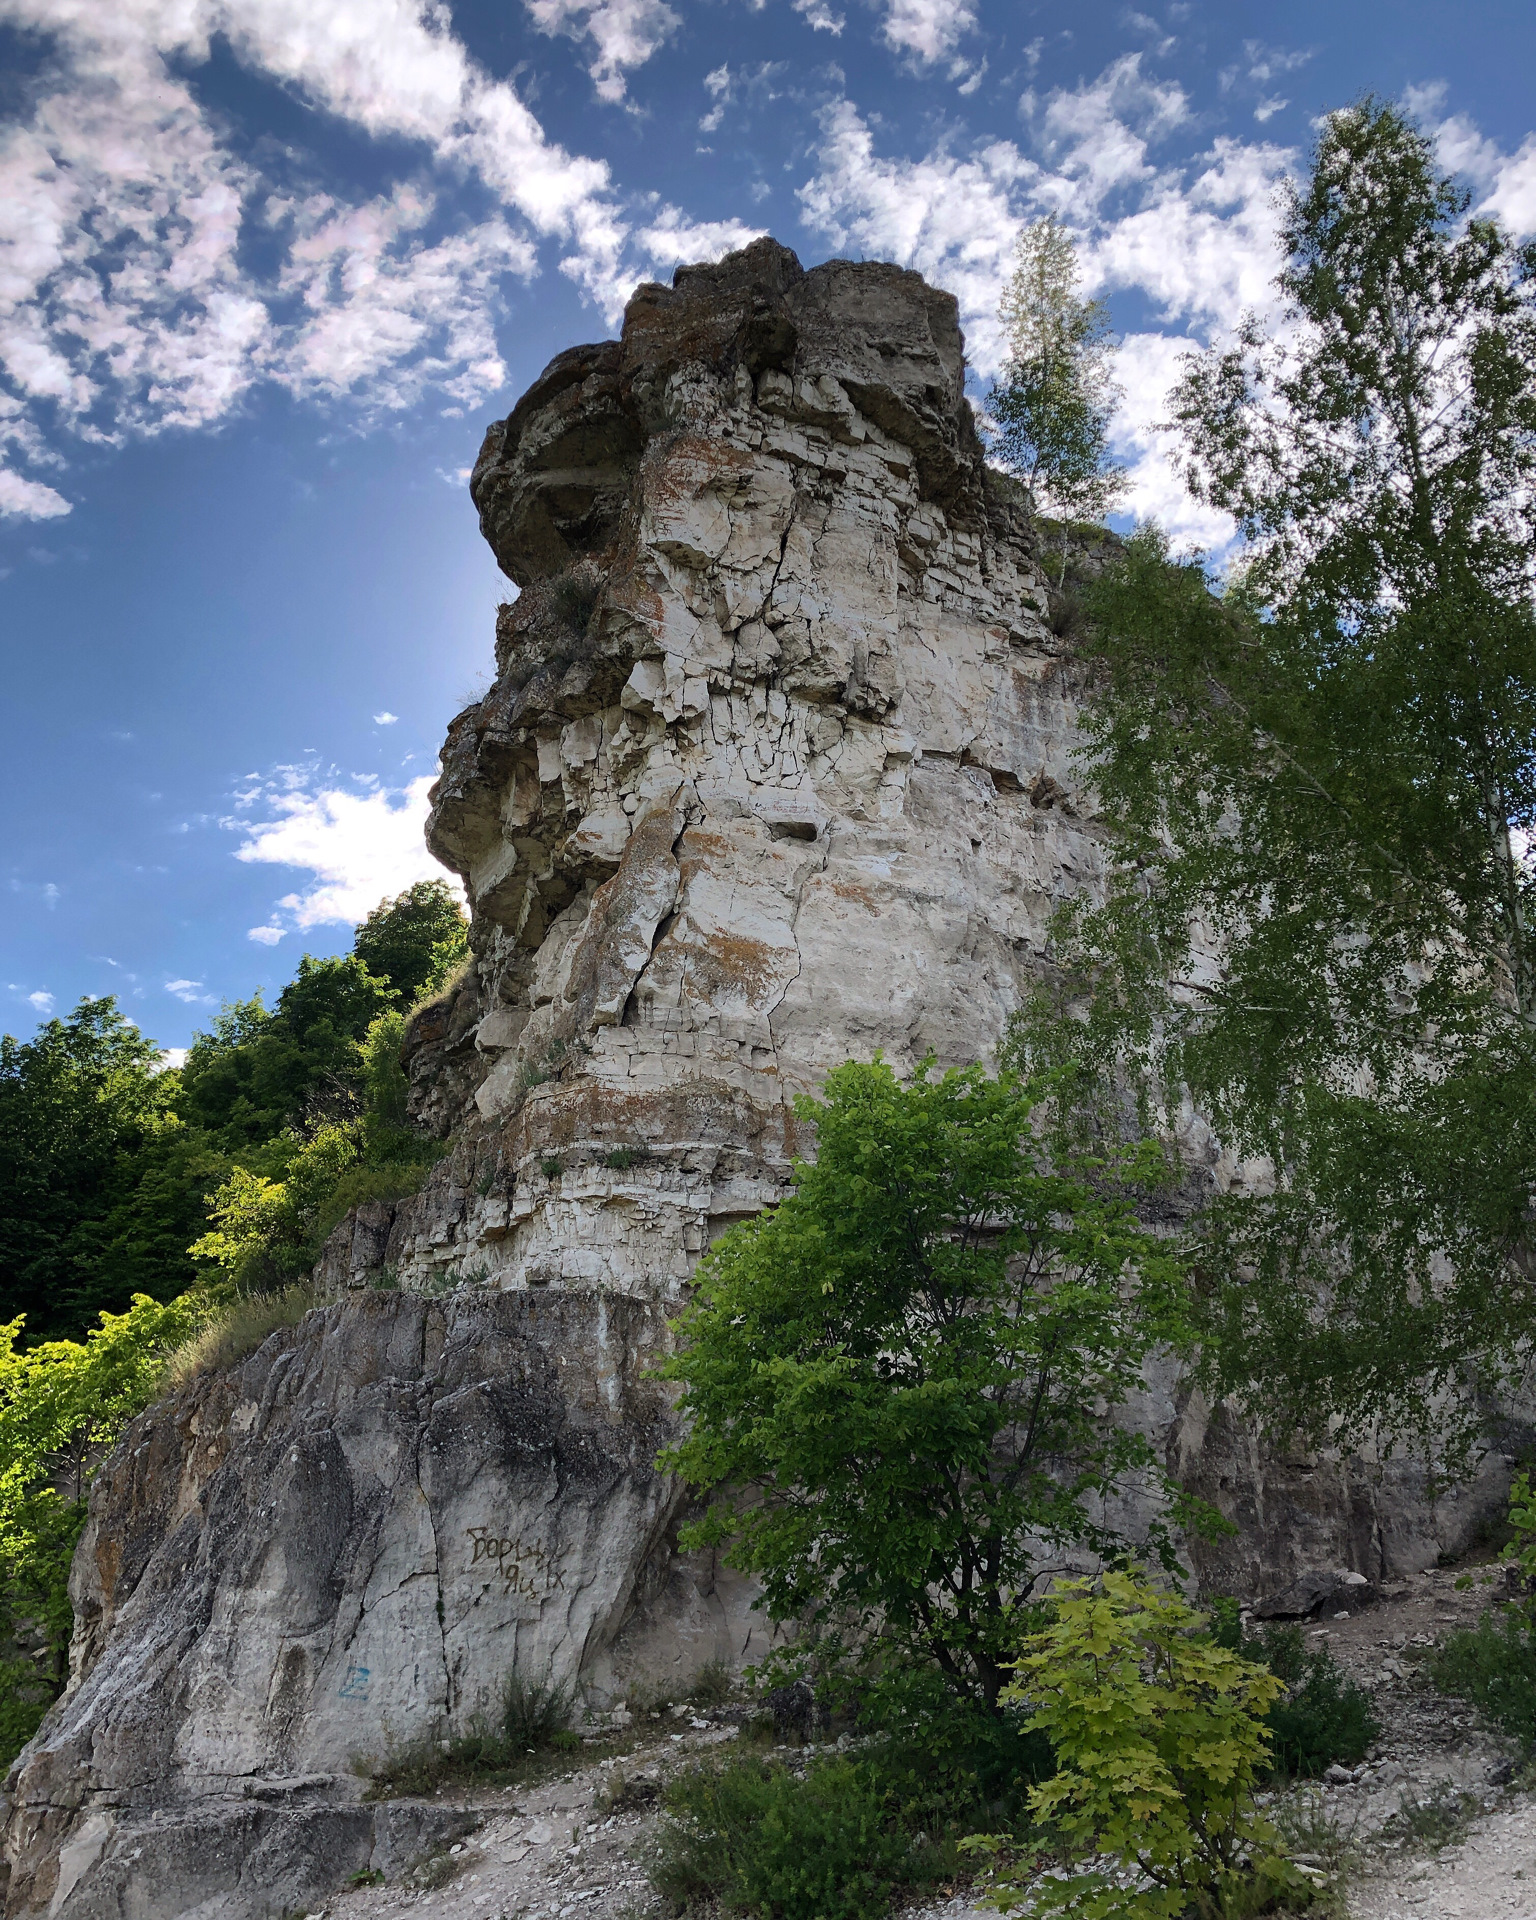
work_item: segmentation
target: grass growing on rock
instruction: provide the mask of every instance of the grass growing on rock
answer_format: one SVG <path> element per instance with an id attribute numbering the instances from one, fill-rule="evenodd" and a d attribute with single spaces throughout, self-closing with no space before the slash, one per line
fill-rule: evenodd
<path id="1" fill-rule="evenodd" d="M 214 1315 L 199 1331 L 171 1354 L 166 1364 L 165 1385 L 168 1391 L 183 1387 L 203 1374 L 227 1370 L 258 1349 L 273 1332 L 298 1325 L 305 1315 L 321 1301 L 312 1286 L 296 1284 L 275 1292 L 254 1294 L 238 1299 Z"/>
<path id="2" fill-rule="evenodd" d="M 577 1706 L 575 1692 L 568 1684 L 529 1679 L 513 1671 L 508 1677 L 495 1707 L 475 1714 L 465 1732 L 444 1742 L 426 1738 L 390 1746 L 379 1760 L 356 1756 L 353 1768 L 367 1779 L 366 1800 L 435 1795 L 450 1788 L 532 1783 L 569 1768 L 576 1756 L 594 1760 L 626 1750 L 631 1743 L 618 1736 L 585 1740 L 575 1729 Z"/>

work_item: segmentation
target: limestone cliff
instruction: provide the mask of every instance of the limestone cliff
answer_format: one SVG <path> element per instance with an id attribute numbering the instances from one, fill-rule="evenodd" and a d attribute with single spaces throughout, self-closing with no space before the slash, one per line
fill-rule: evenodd
<path id="1" fill-rule="evenodd" d="M 471 898 L 473 964 L 408 1035 L 414 1112 L 451 1145 L 417 1197 L 362 1207 L 331 1238 L 320 1271 L 333 1301 L 226 1375 L 198 1383 L 139 1419 L 98 1478 L 73 1576 L 78 1625 L 70 1686 L 7 1781 L 7 1912 L 71 1920 L 275 1917 L 366 1865 L 393 1866 L 441 1833 L 433 1808 L 361 1805 L 350 1757 L 462 1730 L 512 1667 L 575 1678 L 600 1712 L 637 1677 L 665 1680 L 760 1646 L 740 1583 L 674 1550 L 680 1494 L 651 1465 L 673 1416 L 644 1368 L 710 1237 L 781 1194 L 800 1141 L 792 1101 L 840 1060 L 881 1050 L 899 1067 L 985 1058 L 1037 967 L 1053 906 L 1098 881 L 1101 846 L 1072 758 L 1080 668 L 1056 636 L 1023 496 L 984 464 L 967 403 L 955 301 L 894 266 L 834 262 L 809 270 L 766 241 L 634 295 L 619 340 L 561 354 L 486 440 L 471 485 L 485 534 L 520 593 L 499 615 L 494 686 L 450 726 L 428 834 Z M 1465 1537 L 1488 1486 L 1433 1511 L 1402 1464 L 1273 1455 L 1169 1373 L 1152 1376 L 1132 1409 L 1176 1471 L 1232 1514 L 1240 1531 L 1198 1564 L 1217 1590 L 1273 1594 L 1309 1570 L 1345 1567 L 1378 1581 Z"/>
<path id="2" fill-rule="evenodd" d="M 429 827 L 429 844 L 467 883 L 475 964 L 457 992 L 417 1021 L 412 1038 L 416 1111 L 460 1144 L 421 1199 L 340 1234 L 327 1268 L 338 1283 L 386 1262 L 408 1283 L 469 1273 L 507 1287 L 603 1286 L 649 1298 L 674 1298 L 710 1235 L 778 1194 L 798 1143 L 791 1099 L 841 1059 L 882 1049 L 901 1068 L 932 1051 L 943 1064 L 986 1056 L 1020 997 L 1057 900 L 1092 883 L 1099 855 L 1070 764 L 1075 664 L 1046 625 L 1047 594 L 1019 489 L 984 465 L 964 391 L 963 347 L 953 299 L 894 266 L 835 262 L 804 272 L 790 252 L 768 241 L 635 294 L 619 341 L 561 354 L 485 442 L 471 485 L 486 536 L 520 593 L 499 617 L 495 686 L 451 725 Z"/>

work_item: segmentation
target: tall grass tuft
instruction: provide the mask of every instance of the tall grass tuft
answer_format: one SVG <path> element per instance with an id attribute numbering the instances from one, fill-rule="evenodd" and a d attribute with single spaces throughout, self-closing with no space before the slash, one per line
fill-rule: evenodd
<path id="1" fill-rule="evenodd" d="M 277 1292 L 249 1295 L 220 1310 L 194 1335 L 171 1354 L 166 1364 L 165 1391 L 179 1389 L 205 1373 L 225 1371 L 256 1350 L 272 1332 L 297 1325 L 319 1301 L 315 1290 L 307 1284 L 295 1284 Z"/>

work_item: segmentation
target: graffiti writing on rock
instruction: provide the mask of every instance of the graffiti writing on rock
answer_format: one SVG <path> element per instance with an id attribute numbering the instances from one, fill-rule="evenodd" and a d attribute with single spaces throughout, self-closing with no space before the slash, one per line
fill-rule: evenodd
<path id="1" fill-rule="evenodd" d="M 472 1527 L 466 1531 L 472 1546 L 471 1566 L 483 1565 L 500 1576 L 507 1593 L 540 1599 L 555 1591 L 565 1591 L 564 1564 L 569 1550 L 547 1548 L 539 1543 L 497 1534 L 492 1527 Z"/>

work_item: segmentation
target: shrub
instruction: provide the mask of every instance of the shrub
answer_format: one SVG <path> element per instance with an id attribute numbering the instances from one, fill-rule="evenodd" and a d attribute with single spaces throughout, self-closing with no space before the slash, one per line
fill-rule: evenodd
<path id="1" fill-rule="evenodd" d="M 1372 1712 L 1370 1695 L 1345 1676 L 1326 1647 L 1303 1656 L 1303 1671 L 1294 1678 L 1270 1663 L 1277 1677 L 1288 1681 L 1288 1690 L 1265 1717 L 1272 1739 L 1272 1768 L 1277 1775 L 1318 1777 L 1331 1763 L 1356 1764 L 1381 1732 Z"/>
<path id="2" fill-rule="evenodd" d="M 728 1231 L 703 1257 L 662 1376 L 682 1383 L 685 1435 L 661 1462 L 713 1499 L 679 1536 L 687 1548 L 725 1549 L 727 1563 L 760 1578 L 767 1615 L 818 1633 L 827 1666 L 842 1650 L 883 1675 L 924 1667 L 977 1709 L 995 1711 L 1028 1611 L 1025 1597 L 1052 1557 L 1080 1544 L 1102 1553 L 1111 1543 L 1097 1499 L 1134 1473 L 1165 1481 L 1147 1442 L 1110 1418 L 1154 1346 L 1178 1346 L 1188 1333 L 1186 1277 L 1168 1240 L 1141 1228 L 1120 1187 L 1163 1163 L 1151 1144 L 1077 1165 L 1050 1160 L 1035 1131 L 1047 1083 L 970 1068 L 936 1077 L 926 1061 L 905 1085 L 881 1059 L 839 1066 L 826 1079 L 823 1100 L 799 1099 L 794 1110 L 817 1134 L 817 1159 L 794 1164 L 794 1190 L 775 1207 Z"/>
<path id="3" fill-rule="evenodd" d="M 1038 1879 L 1030 1890 L 1036 1914 L 1071 1914 L 1085 1920 L 1165 1920 L 1187 1913 L 1213 1916 L 1261 1911 L 1263 1903 L 1289 1890 L 1307 1898 L 1307 1882 L 1280 1857 L 1278 1835 L 1256 1808 L 1253 1792 L 1269 1758 L 1264 1716 L 1282 1690 L 1278 1678 L 1211 1638 L 1202 1615 L 1134 1572 L 1121 1572 L 1060 1588 L 1053 1622 L 1028 1639 L 1011 1694 L 1034 1707 L 1029 1724 L 1051 1737 L 1060 1771 L 1030 1791 L 1032 1809 L 1060 1839 L 1070 1870 Z M 1026 1893 L 1005 1879 L 998 1895 L 1003 1906 L 1022 1905 Z"/>
<path id="4" fill-rule="evenodd" d="M 889 1810 L 886 1798 L 865 1767 L 842 1757 L 816 1763 L 799 1779 L 782 1765 L 740 1758 L 715 1771 L 701 1768 L 676 1780 L 666 1791 L 664 1819 L 650 1873 L 657 1890 L 683 1905 L 715 1900 L 728 1910 L 774 1915 L 777 1920 L 873 1920 L 887 1911 L 893 1887 L 936 1876 L 944 1863 L 934 1849 L 915 1844 Z"/>
<path id="5" fill-rule="evenodd" d="M 1494 1727 L 1518 1740 L 1528 1754 L 1536 1749 L 1536 1636 L 1524 1608 L 1512 1608 L 1500 1614 L 1486 1614 L 1472 1630 L 1452 1632 L 1431 1661 L 1429 1670 L 1434 1684 L 1441 1692 L 1465 1699 Z"/>
<path id="6" fill-rule="evenodd" d="M 1309 1652 L 1302 1628 L 1294 1623 L 1272 1623 L 1251 1639 L 1242 1637 L 1237 1601 L 1221 1597 L 1212 1603 L 1215 1641 L 1252 1661 L 1261 1662 L 1287 1689 L 1264 1718 L 1271 1737 L 1271 1773 L 1280 1777 L 1316 1778 L 1332 1763 L 1356 1764 L 1380 1733 L 1369 1694 L 1345 1676 L 1326 1647 Z"/>

